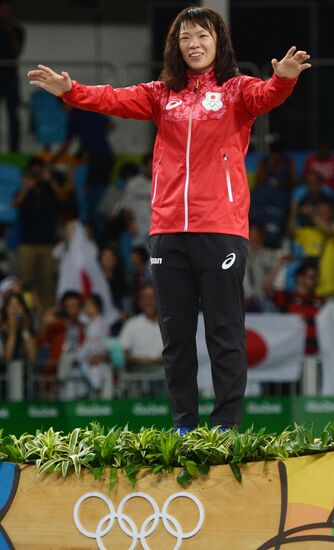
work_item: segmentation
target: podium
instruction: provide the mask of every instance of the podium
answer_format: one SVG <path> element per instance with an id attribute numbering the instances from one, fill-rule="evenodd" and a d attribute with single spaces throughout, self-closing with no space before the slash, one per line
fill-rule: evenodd
<path id="1" fill-rule="evenodd" d="M 109 491 L 108 471 L 96 481 L 87 469 L 78 476 L 71 472 L 64 478 L 56 474 L 39 475 L 35 466 L 27 466 L 0 462 L 0 550 L 32 550 L 131 549 L 138 548 L 164 550 L 175 549 L 208 550 L 253 550 L 286 549 L 313 550 L 334 549 L 334 452 L 287 459 L 283 461 L 253 462 L 241 467 L 242 482 L 237 481 L 228 465 L 212 467 L 207 477 L 199 477 L 186 487 L 181 487 L 176 480 L 178 469 L 169 474 L 158 476 L 141 472 L 134 488 L 120 471 L 113 490 Z"/>

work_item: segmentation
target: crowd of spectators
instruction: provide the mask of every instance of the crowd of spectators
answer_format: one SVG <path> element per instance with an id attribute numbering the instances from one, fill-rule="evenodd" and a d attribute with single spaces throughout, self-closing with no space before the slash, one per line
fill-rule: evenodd
<path id="1" fill-rule="evenodd" d="M 105 180 L 84 224 L 80 218 L 80 206 L 74 185 L 72 169 L 62 161 L 67 141 L 57 154 L 36 156 L 30 159 L 23 172 L 22 185 L 14 197 L 13 205 L 17 212 L 17 222 L 2 231 L 4 242 L 10 242 L 10 253 L 0 265 L 2 279 L 0 283 L 1 315 L 0 326 L 0 353 L 3 365 L 0 370 L 1 394 L 6 395 L 5 372 L 13 361 L 19 359 L 24 362 L 24 377 L 27 382 L 32 368 L 35 376 L 29 387 L 25 387 L 25 396 L 34 397 L 38 386 L 38 396 L 62 399 L 85 398 L 108 398 L 114 395 L 120 374 L 119 365 L 128 372 L 162 370 L 162 345 L 151 278 L 148 248 L 152 162 L 152 154 L 145 155 L 141 163 L 125 162 L 111 178 L 109 161 L 100 161 Z M 289 312 L 301 314 L 306 323 L 306 354 L 317 354 L 315 316 L 328 297 L 334 293 L 334 157 L 326 144 L 321 145 L 318 152 L 306 158 L 304 172 L 298 174 L 292 159 L 278 143 L 259 161 L 251 196 L 249 253 L 244 283 L 246 312 Z M 74 233 L 79 232 L 82 239 L 77 246 L 84 258 L 75 285 L 76 249 L 70 248 Z M 92 175 L 100 162 L 93 156 L 86 183 L 87 201 L 91 202 Z M 104 286 L 94 287 L 90 279 L 97 271 Z"/>
<path id="2" fill-rule="evenodd" d="M 246 312 L 269 312 L 274 311 L 299 313 L 306 322 L 306 341 L 305 354 L 315 355 L 318 349 L 315 327 L 315 317 L 324 302 L 334 294 L 334 157 L 328 144 L 323 142 L 316 153 L 306 157 L 303 173 L 299 177 L 293 160 L 284 150 L 281 143 L 274 144 L 272 152 L 260 161 L 251 196 L 249 254 L 246 271 L 245 285 Z"/>
<path id="3" fill-rule="evenodd" d="M 80 220 L 80 208 L 71 179 L 71 172 L 53 158 L 45 160 L 42 155 L 31 158 L 23 171 L 22 184 L 12 201 L 17 213 L 17 221 L 3 233 L 3 238 L 11 241 L 11 251 L 2 267 L 2 280 L 0 284 L 0 297 L 2 304 L 0 327 L 0 354 L 3 364 L 0 370 L 1 394 L 6 397 L 6 374 L 12 361 L 21 360 L 24 364 L 24 377 L 27 385 L 29 373 L 34 372 L 35 376 L 29 387 L 25 387 L 25 396 L 36 396 L 36 380 L 39 380 L 38 395 L 60 399 L 89 398 L 109 398 L 114 394 L 118 376 L 111 369 L 116 345 L 130 371 L 136 367 L 162 370 L 162 345 L 151 278 L 147 242 L 150 204 L 149 181 L 152 163 L 152 154 L 144 155 L 142 164 L 124 165 L 120 171 L 120 181 L 106 187 L 85 226 Z M 72 243 L 79 243 L 81 258 L 81 271 L 77 269 L 76 251 Z M 113 194 L 114 200 L 107 215 L 103 215 L 103 207 Z M 89 203 L 91 180 L 88 176 L 86 190 Z M 115 188 L 116 193 L 110 193 L 109 187 Z"/>

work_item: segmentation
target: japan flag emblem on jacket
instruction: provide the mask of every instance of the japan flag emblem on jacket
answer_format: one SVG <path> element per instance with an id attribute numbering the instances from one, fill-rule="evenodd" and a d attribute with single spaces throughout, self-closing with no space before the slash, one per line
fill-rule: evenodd
<path id="1" fill-rule="evenodd" d="M 202 104 L 205 109 L 210 110 L 217 111 L 223 106 L 223 102 L 221 100 L 221 93 L 215 92 L 206 92 L 205 98 L 203 99 Z"/>

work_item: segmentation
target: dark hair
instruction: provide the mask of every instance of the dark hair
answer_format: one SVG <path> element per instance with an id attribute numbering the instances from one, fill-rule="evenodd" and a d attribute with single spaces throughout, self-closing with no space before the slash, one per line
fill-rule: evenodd
<path id="1" fill-rule="evenodd" d="M 138 164 L 137 164 L 133 162 L 126 162 L 119 168 L 118 178 L 125 179 L 129 179 L 129 178 L 137 175 L 139 170 L 138 168 Z"/>
<path id="2" fill-rule="evenodd" d="M 106 252 L 110 252 L 114 257 L 116 261 L 115 263 L 114 274 L 121 275 L 123 274 L 124 270 L 124 263 L 118 247 L 116 243 L 110 242 L 109 243 L 102 247 L 99 252 L 99 260 L 101 264 L 103 253 Z"/>
<path id="3" fill-rule="evenodd" d="M 69 299 L 77 299 L 82 305 L 82 295 L 78 292 L 74 290 L 69 290 L 64 293 L 61 298 L 61 305 L 64 306 L 66 301 Z"/>
<path id="4" fill-rule="evenodd" d="M 1 317 L 2 321 L 7 321 L 8 319 L 7 312 L 7 308 L 12 299 L 16 299 L 19 302 L 23 309 L 29 320 L 29 324 L 31 325 L 31 316 L 30 311 L 22 294 L 16 293 L 10 293 L 5 299 L 1 309 Z"/>
<path id="5" fill-rule="evenodd" d="M 89 295 L 87 299 L 88 300 L 94 303 L 95 306 L 99 313 L 102 313 L 104 308 L 103 303 L 103 301 L 100 295 L 96 294 L 92 293 L 94 294 Z"/>
<path id="6" fill-rule="evenodd" d="M 318 260 L 319 259 L 311 257 L 307 257 L 296 270 L 295 273 L 295 278 L 306 274 L 306 272 L 310 269 L 314 270 L 319 271 L 319 265 Z"/>
<path id="7" fill-rule="evenodd" d="M 31 157 L 25 166 L 24 170 L 26 174 L 27 173 L 30 172 L 33 168 L 38 167 L 43 168 L 46 166 L 46 162 L 40 157 L 36 156 L 32 156 L 34 157 Z"/>
<path id="8" fill-rule="evenodd" d="M 149 255 L 145 247 L 141 246 L 137 245 L 139 246 L 133 246 L 131 250 L 131 254 L 132 253 L 138 254 L 141 259 L 145 265 L 148 261 L 149 257 Z"/>
<path id="9" fill-rule="evenodd" d="M 181 25 L 187 23 L 194 26 L 197 24 L 212 34 L 213 29 L 216 33 L 217 37 L 216 50 L 216 58 L 214 68 L 214 72 L 217 83 L 220 85 L 229 79 L 239 74 L 234 52 L 229 32 L 226 25 L 220 15 L 212 9 L 204 7 L 191 7 L 185 9 L 179 13 L 173 22 L 169 30 L 165 44 L 163 69 L 160 78 L 169 88 L 175 91 L 179 91 L 186 87 L 188 67 L 182 56 L 179 45 L 179 36 Z"/>

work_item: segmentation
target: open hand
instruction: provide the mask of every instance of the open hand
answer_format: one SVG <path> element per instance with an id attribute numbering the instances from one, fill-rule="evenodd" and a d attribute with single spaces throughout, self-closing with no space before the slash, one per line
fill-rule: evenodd
<path id="1" fill-rule="evenodd" d="M 41 88 L 52 94 L 56 96 L 60 96 L 65 93 L 71 90 L 72 84 L 71 78 L 67 72 L 63 72 L 60 74 L 57 73 L 50 68 L 46 66 L 42 65 L 38 65 L 38 70 L 32 70 L 27 73 L 28 77 L 34 80 L 29 81 L 33 87 Z"/>
<path id="2" fill-rule="evenodd" d="M 278 77 L 294 78 L 298 77 L 301 72 L 309 68 L 311 68 L 311 64 L 306 62 L 310 57 L 306 51 L 296 51 L 297 47 L 293 46 L 288 51 L 285 56 L 279 62 L 276 58 L 271 61 L 272 66 L 275 73 Z"/>

